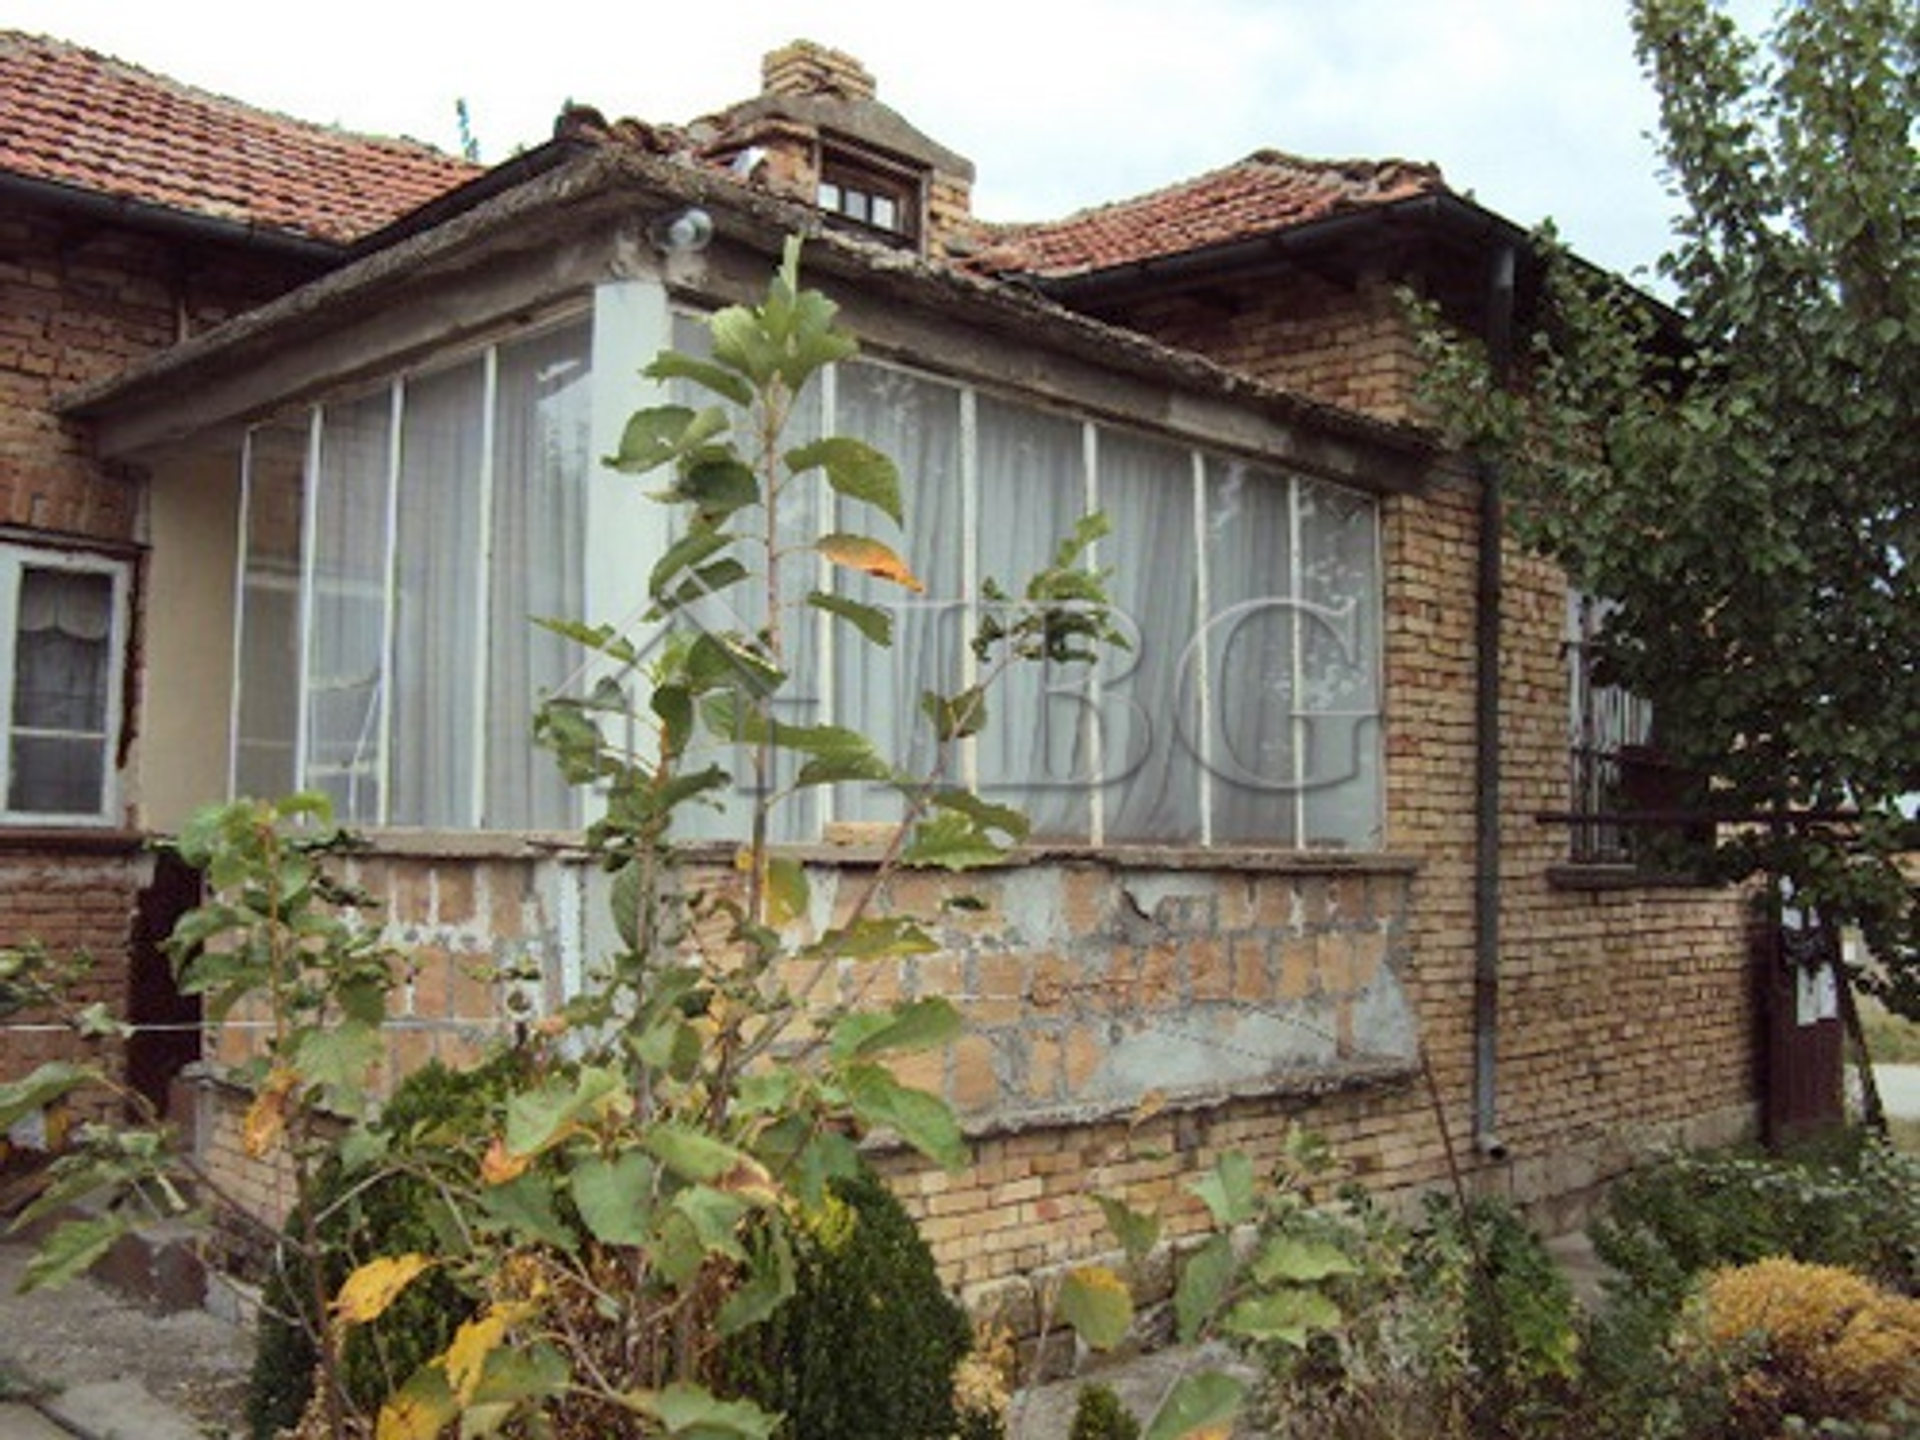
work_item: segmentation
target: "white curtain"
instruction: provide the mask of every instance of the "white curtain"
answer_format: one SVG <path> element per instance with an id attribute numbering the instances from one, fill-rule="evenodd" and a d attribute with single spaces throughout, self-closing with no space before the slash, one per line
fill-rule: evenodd
<path id="1" fill-rule="evenodd" d="M 338 818 L 361 824 L 378 822 L 384 762 L 383 709 L 386 701 L 385 622 L 390 578 L 387 572 L 390 403 L 387 391 L 323 410 L 319 473 L 313 503 L 311 630 L 308 645 L 307 709 L 308 723 L 305 783 L 332 796 Z"/>
<path id="2" fill-rule="evenodd" d="M 1295 735 L 1295 660 L 1300 622 L 1291 570 L 1291 487 L 1287 478 L 1237 461 L 1215 461 L 1207 469 L 1206 513 L 1209 610 L 1203 668 L 1189 678 L 1207 686 L 1202 704 L 1213 835 L 1218 841 L 1283 846 L 1295 843 L 1299 785 Z"/>
<path id="3" fill-rule="evenodd" d="M 1120 613 L 1135 630 L 1133 655 L 1117 654 L 1102 665 L 1101 704 L 1106 839 L 1116 842 L 1192 843 L 1201 840 L 1200 774 L 1188 736 L 1193 727 L 1180 713 L 1180 673 L 1188 645 L 1199 630 L 1197 550 L 1191 451 L 1103 428 L 1099 452 L 1100 505 L 1112 524 L 1112 536 L 1102 544 L 1102 565 L 1114 569 L 1109 588 Z"/>
<path id="4" fill-rule="evenodd" d="M 551 755 L 534 748 L 531 715 L 541 696 L 556 692 L 581 660 L 578 647 L 533 622 L 542 618 L 577 619 L 584 614 L 586 480 L 592 463 L 588 326 L 579 323 L 503 348 L 499 362 L 494 463 L 486 755 L 486 825 L 498 828 L 563 829 L 575 823 L 575 798 Z"/>
<path id="5" fill-rule="evenodd" d="M 1078 421 L 981 395 L 976 405 L 979 525 L 979 577 L 992 579 L 1017 600 L 1031 574 L 1049 565 L 1059 544 L 1086 510 L 1084 426 Z M 1093 773 L 1090 745 L 1089 684 L 1086 665 L 1015 662 L 998 677 L 988 697 L 989 723 L 977 741 L 978 788 L 985 798 L 1025 810 L 1035 837 L 1085 841 L 1090 834 Z"/>
<path id="6" fill-rule="evenodd" d="M 11 714 L 13 729 L 8 805 L 11 810 L 49 814 L 96 814 L 104 803 L 113 593 L 112 577 L 102 573 L 27 566 L 20 569 Z"/>
<path id="7" fill-rule="evenodd" d="M 238 796 L 271 797 L 291 793 L 299 783 L 295 752 L 301 672 L 300 593 L 302 514 L 309 427 L 303 423 L 259 427 L 250 434 L 247 447 L 246 512 L 238 650 L 239 667 L 233 788 Z"/>
<path id="8" fill-rule="evenodd" d="M 1300 838 L 1307 846 L 1376 849 L 1383 839 L 1380 744 L 1382 625 L 1376 506 L 1369 497 L 1305 479 L 1296 481 L 1300 530 L 1302 623 L 1301 661 L 1304 749 L 1304 833 Z"/>
<path id="9" fill-rule="evenodd" d="M 936 758 L 932 732 L 920 709 L 923 692 L 951 695 L 963 688 L 962 656 L 966 626 L 959 391 L 950 385 L 873 364 L 853 363 L 839 367 L 835 429 L 861 438 L 895 460 L 901 473 L 905 534 L 878 512 L 858 502 L 841 501 L 836 527 L 866 532 L 899 549 L 925 590 L 920 594 L 840 568 L 830 578 L 836 594 L 887 612 L 893 619 L 892 648 L 872 646 L 847 622 L 832 622 L 834 720 L 872 737 L 884 755 L 912 775 L 929 774 Z M 878 785 L 857 784 L 838 787 L 833 812 L 841 820 L 876 821 L 896 819 L 902 811 L 898 794 Z M 955 764 L 944 779 L 961 784 L 965 773 Z"/>
<path id="10" fill-rule="evenodd" d="M 485 368 L 478 360 L 407 383 L 402 414 L 392 622 L 392 692 L 389 824 L 437 828 L 477 825 L 474 789 L 481 708 L 474 675 L 482 657 L 482 549 Z"/>

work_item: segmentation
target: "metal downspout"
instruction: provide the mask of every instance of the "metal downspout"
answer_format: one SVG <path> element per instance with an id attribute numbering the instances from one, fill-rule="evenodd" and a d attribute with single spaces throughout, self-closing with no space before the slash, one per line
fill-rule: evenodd
<path id="1" fill-rule="evenodd" d="M 1505 1158 L 1505 1147 L 1498 1137 L 1498 1060 L 1500 971 L 1501 803 L 1501 659 L 1503 498 L 1500 461 L 1484 452 L 1474 462 L 1479 486 L 1475 648 L 1475 830 L 1474 1083 L 1473 1142 L 1479 1153 L 1496 1160 Z M 1488 295 L 1487 338 L 1489 361 L 1496 385 L 1507 384 L 1512 364 L 1516 248 L 1504 243 L 1494 255 Z"/>

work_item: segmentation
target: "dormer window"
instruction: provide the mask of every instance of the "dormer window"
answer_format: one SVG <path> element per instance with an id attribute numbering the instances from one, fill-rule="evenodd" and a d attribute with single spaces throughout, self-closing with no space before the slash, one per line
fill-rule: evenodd
<path id="1" fill-rule="evenodd" d="M 815 201 L 823 211 L 897 243 L 914 243 L 919 230 L 920 190 L 918 177 L 896 172 L 890 167 L 863 158 L 853 159 L 829 151 L 823 156 Z"/>

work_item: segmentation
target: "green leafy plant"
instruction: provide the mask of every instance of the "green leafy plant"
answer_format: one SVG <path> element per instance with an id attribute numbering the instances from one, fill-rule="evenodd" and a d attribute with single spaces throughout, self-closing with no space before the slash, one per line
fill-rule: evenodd
<path id="1" fill-rule="evenodd" d="M 1099 1383 L 1082 1385 L 1077 1394 L 1074 1416 L 1067 1440 L 1139 1440 L 1141 1433 L 1140 1425 L 1111 1386 Z"/>
<path id="2" fill-rule="evenodd" d="M 953 1395 L 953 1372 L 972 1344 L 968 1318 L 944 1289 L 928 1247 L 902 1205 L 879 1178 L 864 1168 L 856 1177 L 832 1181 L 827 1203 L 805 1216 L 795 1237 L 795 1290 L 791 1299 L 766 1320 L 732 1339 L 723 1364 L 728 1385 L 782 1416 L 782 1440 L 947 1440 L 957 1425 Z"/>

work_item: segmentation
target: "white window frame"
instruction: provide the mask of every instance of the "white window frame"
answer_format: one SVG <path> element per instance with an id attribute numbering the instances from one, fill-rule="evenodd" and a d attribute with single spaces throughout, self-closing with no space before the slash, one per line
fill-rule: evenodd
<path id="1" fill-rule="evenodd" d="M 91 552 L 62 550 L 11 541 L 0 541 L 0 825 L 96 827 L 118 824 L 121 817 L 121 778 L 118 764 L 126 678 L 131 566 L 126 560 Z M 97 738 L 102 751 L 102 790 L 99 808 L 92 812 L 27 811 L 10 808 L 14 730 L 13 712 L 19 596 L 24 571 L 32 569 L 106 575 L 112 581 L 108 682 L 103 730 Z"/>

